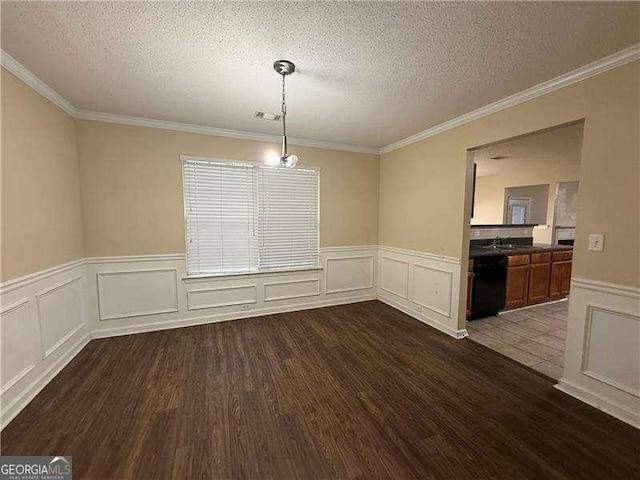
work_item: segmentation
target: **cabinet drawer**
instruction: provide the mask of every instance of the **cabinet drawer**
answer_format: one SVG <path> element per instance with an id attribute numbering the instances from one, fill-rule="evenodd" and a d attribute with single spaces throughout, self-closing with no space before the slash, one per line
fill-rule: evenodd
<path id="1" fill-rule="evenodd" d="M 546 252 L 544 253 L 535 253 L 531 254 L 531 263 L 533 264 L 548 263 L 551 261 L 551 254 L 550 252 Z"/>
<path id="2" fill-rule="evenodd" d="M 553 254 L 552 258 L 554 262 L 557 261 L 563 261 L 572 260 L 573 252 L 571 251 L 562 251 L 558 252 L 553 252 Z"/>
<path id="3" fill-rule="evenodd" d="M 510 255 L 508 258 L 508 264 L 509 266 L 513 266 L 528 265 L 530 262 L 530 256 L 531 255 L 528 254 L 524 255 Z"/>

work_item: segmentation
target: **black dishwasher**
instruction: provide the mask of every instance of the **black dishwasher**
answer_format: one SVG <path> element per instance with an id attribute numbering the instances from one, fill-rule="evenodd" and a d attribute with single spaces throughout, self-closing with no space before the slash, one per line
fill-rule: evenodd
<path id="1" fill-rule="evenodd" d="M 505 305 L 507 270 L 507 255 L 493 255 L 489 256 L 474 257 L 472 303 L 470 319 L 475 319 L 488 317 L 497 315 L 499 310 L 503 309 Z"/>

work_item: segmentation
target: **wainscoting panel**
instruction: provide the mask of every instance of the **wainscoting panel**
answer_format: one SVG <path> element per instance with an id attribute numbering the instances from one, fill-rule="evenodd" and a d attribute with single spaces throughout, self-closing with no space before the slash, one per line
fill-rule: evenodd
<path id="1" fill-rule="evenodd" d="M 42 347 L 44 351 L 44 356 L 47 357 L 60 347 L 84 325 L 85 319 L 85 302 L 84 275 L 78 275 L 46 289 L 35 294 L 36 300 L 37 314 L 41 337 Z"/>
<path id="2" fill-rule="evenodd" d="M 107 320 L 174 312 L 178 312 L 177 275 L 177 269 L 173 268 L 163 269 L 145 269 L 99 272 L 97 275 L 99 316 L 100 320 Z"/>
<path id="3" fill-rule="evenodd" d="M 203 278 L 187 278 L 184 254 L 91 258 L 83 259 L 3 283 L 0 287 L 2 342 L 0 379 L 2 410 L 0 426 L 4 427 L 89 341 L 90 330 L 92 339 L 194 325 L 369 300 L 378 299 L 456 338 L 466 337 L 466 330 L 459 328 L 460 260 L 390 247 L 357 246 L 321 248 L 320 263 L 325 268 L 312 268 L 295 271 Z M 640 426 L 640 356 L 638 341 L 640 333 L 640 289 L 575 278 L 572 283 L 565 369 L 557 388 L 636 426 Z"/>
<path id="4" fill-rule="evenodd" d="M 0 429 L 10 422 L 31 400 L 89 341 L 89 334 L 86 325 L 86 300 L 85 267 L 83 259 L 3 283 L 0 287 L 0 299 L 2 306 L 0 317 L 1 342 L 0 361 L 0 400 L 2 405 Z"/>
<path id="5" fill-rule="evenodd" d="M 452 309 L 452 290 L 453 272 L 434 267 L 420 264 L 413 264 L 413 302 L 418 305 L 445 317 L 450 318 Z"/>
<path id="6" fill-rule="evenodd" d="M 460 283 L 460 261 L 456 259 L 426 254 L 408 250 L 379 246 L 380 264 L 378 284 L 379 286 L 378 299 L 456 338 L 461 338 L 467 336 L 466 329 L 458 327 L 458 314 Z"/>
<path id="7" fill-rule="evenodd" d="M 5 307 L 0 316 L 1 340 L 2 353 L 1 358 L 1 392 L 4 393 L 20 380 L 41 361 L 41 349 L 37 321 L 29 314 L 29 300 L 25 298 Z"/>
<path id="8" fill-rule="evenodd" d="M 188 310 L 196 310 L 229 306 L 257 303 L 257 284 L 244 285 L 222 286 L 213 288 L 193 289 L 187 290 L 187 298 Z"/>
<path id="9" fill-rule="evenodd" d="M 281 272 L 267 272 L 242 275 L 229 275 L 206 277 L 187 277 L 184 255 L 179 254 L 86 259 L 87 269 L 89 322 L 93 338 L 98 338 L 244 318 L 289 311 L 376 299 L 376 274 L 377 246 L 359 247 L 334 247 L 320 250 L 320 264 L 324 267 Z"/>
<path id="10" fill-rule="evenodd" d="M 288 281 L 272 282 L 266 282 L 264 285 L 264 301 L 267 302 L 279 300 L 286 300 L 290 299 L 317 296 L 321 294 L 321 283 L 319 278 L 304 279 Z"/>
<path id="11" fill-rule="evenodd" d="M 640 398 L 640 316 L 589 305 L 587 309 L 587 318 L 582 373 Z"/>
<path id="12" fill-rule="evenodd" d="M 327 258 L 325 262 L 327 294 L 358 291 L 374 289 L 374 254 L 369 255 L 349 256 L 333 257 Z"/>
<path id="13" fill-rule="evenodd" d="M 567 332 L 567 343 L 563 376 L 558 383 L 557 388 L 633 425 L 640 428 L 640 289 L 574 277 L 572 281 Z"/>
<path id="14" fill-rule="evenodd" d="M 403 299 L 408 299 L 409 283 L 409 273 L 410 265 L 409 261 L 399 259 L 385 256 L 380 256 L 381 269 L 380 282 L 380 289 L 399 297 Z"/>

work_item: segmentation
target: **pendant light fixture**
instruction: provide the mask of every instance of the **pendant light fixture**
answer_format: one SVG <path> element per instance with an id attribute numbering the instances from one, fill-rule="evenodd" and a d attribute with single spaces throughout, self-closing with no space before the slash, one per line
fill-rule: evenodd
<path id="1" fill-rule="evenodd" d="M 283 128 L 282 145 L 282 150 L 280 158 L 280 167 L 294 168 L 298 161 L 298 157 L 295 155 L 288 155 L 287 150 L 286 121 L 286 104 L 285 77 L 295 72 L 295 66 L 292 62 L 285 60 L 277 60 L 273 66 L 275 71 L 282 76 L 282 98 L 281 115 Z"/>

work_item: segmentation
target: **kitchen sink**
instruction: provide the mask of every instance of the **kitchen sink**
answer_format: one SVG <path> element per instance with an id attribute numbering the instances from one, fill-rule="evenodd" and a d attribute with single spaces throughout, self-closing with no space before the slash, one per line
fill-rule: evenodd
<path id="1" fill-rule="evenodd" d="M 490 245 L 486 246 L 482 246 L 481 248 L 485 249 L 496 250 L 506 250 L 510 251 L 512 250 L 529 249 L 533 248 L 531 246 L 523 245 Z"/>

